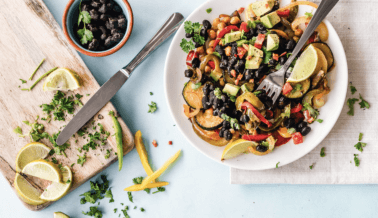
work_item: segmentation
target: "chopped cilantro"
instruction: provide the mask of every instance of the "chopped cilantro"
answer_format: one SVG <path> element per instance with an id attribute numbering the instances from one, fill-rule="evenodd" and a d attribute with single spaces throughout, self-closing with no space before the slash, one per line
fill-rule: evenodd
<path id="1" fill-rule="evenodd" d="M 148 113 L 154 113 L 157 109 L 157 104 L 155 102 L 151 101 L 151 104 L 148 105 L 149 107 Z"/>
<path id="2" fill-rule="evenodd" d="M 358 90 L 352 85 L 350 85 L 350 88 L 352 95 Z"/>
<path id="3" fill-rule="evenodd" d="M 126 217 L 124 218 L 130 218 L 130 216 L 128 214 L 126 209 L 122 210 L 120 211 L 122 211 L 124 216 Z"/>
<path id="4" fill-rule="evenodd" d="M 280 163 L 279 161 L 276 165 L 276 168 L 278 168 L 278 166 Z"/>
<path id="5" fill-rule="evenodd" d="M 82 156 L 78 155 L 77 164 L 80 164 L 82 167 L 83 165 L 86 161 L 86 154 L 85 154 Z"/>
<path id="6" fill-rule="evenodd" d="M 133 197 L 131 192 L 127 192 L 129 200 L 129 201 L 133 203 Z"/>
<path id="7" fill-rule="evenodd" d="M 348 115 L 353 116 L 354 116 L 354 104 L 359 100 L 356 98 L 350 98 L 347 100 L 347 104 L 349 108 L 349 111 L 347 113 Z"/>
<path id="8" fill-rule="evenodd" d="M 363 136 L 363 133 L 359 133 L 359 139 L 357 140 L 361 141 Z"/>
<path id="9" fill-rule="evenodd" d="M 180 46 L 184 52 L 189 53 L 189 51 L 193 50 L 194 48 L 195 50 L 195 47 L 192 41 L 187 41 L 186 39 L 182 39 L 181 44 L 180 42 Z"/>
<path id="10" fill-rule="evenodd" d="M 355 148 L 361 152 L 363 151 L 363 146 L 364 148 L 367 144 L 368 143 L 359 142 L 355 145 L 354 146 Z"/>
<path id="11" fill-rule="evenodd" d="M 358 154 L 354 154 L 354 159 L 355 165 L 357 168 L 360 164 L 360 161 L 358 157 Z"/>
<path id="12" fill-rule="evenodd" d="M 18 79 L 23 83 L 21 84 L 27 83 L 27 81 L 22 79 Z"/>
<path id="13" fill-rule="evenodd" d="M 48 114 L 52 112 L 54 116 L 54 120 L 63 121 L 65 121 L 65 111 L 69 114 L 73 114 L 74 110 L 74 106 L 75 102 L 73 96 L 71 96 L 65 97 L 64 93 L 60 91 L 57 91 L 57 92 L 52 100 L 50 104 L 42 104 L 42 110 Z"/>
<path id="14" fill-rule="evenodd" d="M 325 147 L 322 147 L 321 150 L 320 155 L 321 157 L 325 157 Z"/>
<path id="15" fill-rule="evenodd" d="M 117 208 L 114 208 L 114 213 L 118 212 L 117 211 Z"/>
<path id="16" fill-rule="evenodd" d="M 22 131 L 21 127 L 18 126 L 12 131 L 20 135 L 22 135 Z M 22 137 L 24 136 L 19 136 Z"/>
<path id="17" fill-rule="evenodd" d="M 110 156 L 110 151 L 111 150 L 107 149 L 106 153 L 104 157 L 106 158 L 104 159 L 108 159 Z"/>
<path id="18" fill-rule="evenodd" d="M 322 123 L 324 121 L 321 119 L 316 119 L 317 122 Z"/>
<path id="19" fill-rule="evenodd" d="M 208 8 L 207 10 L 206 8 L 206 11 L 208 14 L 212 12 L 212 8 Z"/>
<path id="20" fill-rule="evenodd" d="M 312 163 L 312 165 L 308 167 L 312 170 L 313 168 L 314 163 L 313 165 Z"/>
<path id="21" fill-rule="evenodd" d="M 82 214 L 95 217 L 96 218 L 102 218 L 103 214 L 102 213 L 98 208 L 99 207 L 91 206 L 90 209 L 90 211 L 86 212 L 83 211 Z"/>
<path id="22" fill-rule="evenodd" d="M 362 98 L 361 94 L 360 93 L 360 98 L 361 102 L 359 103 L 360 107 L 360 108 L 364 108 L 369 109 L 370 108 L 370 104 Z"/>
<path id="23" fill-rule="evenodd" d="M 58 164 L 58 162 L 54 156 L 52 159 L 52 161 L 54 164 Z"/>
<path id="24" fill-rule="evenodd" d="M 83 96 L 84 95 L 80 95 L 78 92 L 75 96 L 79 101 Z"/>
<path id="25" fill-rule="evenodd" d="M 144 212 L 146 210 L 144 208 L 140 208 L 141 212 Z"/>
<path id="26" fill-rule="evenodd" d="M 215 88 L 214 93 L 215 96 L 219 99 L 221 99 L 222 95 L 222 90 L 221 92 L 220 88 Z"/>
<path id="27" fill-rule="evenodd" d="M 153 92 L 150 92 L 151 97 L 153 94 Z"/>
<path id="28" fill-rule="evenodd" d="M 165 187 L 157 187 L 157 191 L 156 191 L 151 194 L 154 194 L 160 192 L 164 192 L 165 191 Z"/>
<path id="29" fill-rule="evenodd" d="M 314 15 L 310 12 L 305 12 L 305 15 L 307 19 L 314 17 L 312 16 Z"/>
<path id="30" fill-rule="evenodd" d="M 110 198 L 112 198 L 109 200 L 109 204 L 110 203 L 114 202 L 113 195 L 111 189 L 109 188 L 105 193 L 105 197 Z"/>

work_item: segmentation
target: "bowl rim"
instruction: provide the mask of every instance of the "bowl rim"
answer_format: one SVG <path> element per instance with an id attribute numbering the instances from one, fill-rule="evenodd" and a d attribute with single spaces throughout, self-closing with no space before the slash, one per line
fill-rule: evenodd
<path id="1" fill-rule="evenodd" d="M 67 29 L 67 18 L 68 12 L 75 0 L 70 0 L 65 7 L 62 20 L 63 32 L 69 43 L 72 46 L 78 51 L 88 56 L 97 57 L 102 57 L 110 55 L 114 53 L 124 46 L 125 44 L 128 40 L 131 34 L 133 27 L 134 19 L 132 9 L 128 1 L 126 0 L 122 0 L 125 5 L 129 15 L 129 23 L 126 34 L 125 35 L 119 43 L 114 47 L 110 49 L 103 52 L 93 52 L 80 48 L 73 40 L 70 36 Z"/>

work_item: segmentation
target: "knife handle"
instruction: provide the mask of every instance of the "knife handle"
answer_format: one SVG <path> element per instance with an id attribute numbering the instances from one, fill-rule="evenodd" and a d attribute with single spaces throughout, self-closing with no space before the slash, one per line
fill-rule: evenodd
<path id="1" fill-rule="evenodd" d="M 160 45 L 179 28 L 184 19 L 183 15 L 179 13 L 173 13 L 169 18 L 154 36 L 135 57 L 128 65 L 123 68 L 123 70 L 127 72 L 128 76 L 130 76 L 131 72 L 151 53 Z"/>

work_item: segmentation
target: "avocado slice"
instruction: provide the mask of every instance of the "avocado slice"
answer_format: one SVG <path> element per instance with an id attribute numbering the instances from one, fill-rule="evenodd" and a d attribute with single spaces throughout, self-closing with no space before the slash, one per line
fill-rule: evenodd
<path id="1" fill-rule="evenodd" d="M 256 56 L 259 57 L 263 57 L 264 54 L 263 51 L 257 48 L 252 45 L 249 45 L 248 54 L 248 56 L 252 56 L 252 57 Z"/>
<path id="2" fill-rule="evenodd" d="M 242 32 L 241 31 L 237 31 L 235 32 L 227 33 L 225 36 L 225 42 L 226 44 L 232 42 L 236 41 L 241 39 Z"/>
<path id="3" fill-rule="evenodd" d="M 264 16 L 260 19 L 263 25 L 267 28 L 272 28 L 281 21 L 281 19 L 276 12 L 273 12 Z"/>
<path id="4" fill-rule="evenodd" d="M 251 45 L 249 45 L 248 56 L 250 56 L 253 58 L 251 59 L 246 61 L 245 69 L 258 69 L 263 59 L 262 58 L 264 54 L 265 53 L 261 50 Z"/>
<path id="5" fill-rule="evenodd" d="M 259 17 L 267 13 L 273 9 L 274 4 L 274 0 L 265 0 L 261 1 L 258 1 L 251 4 L 251 8 L 255 15 Z"/>
<path id="6" fill-rule="evenodd" d="M 240 87 L 229 83 L 227 83 L 224 88 L 222 92 L 225 93 L 230 94 L 228 95 L 236 96 L 238 92 L 240 89 Z"/>
<path id="7" fill-rule="evenodd" d="M 211 70 L 210 76 L 213 80 L 217 81 L 222 77 L 222 73 L 221 73 L 217 71 L 213 70 L 212 72 Z"/>
<path id="8" fill-rule="evenodd" d="M 267 51 L 273 51 L 278 49 L 279 47 L 279 36 L 276 34 L 269 34 L 267 37 Z"/>
<path id="9" fill-rule="evenodd" d="M 253 88 L 254 88 L 254 84 L 252 83 L 246 83 L 242 85 L 241 88 L 241 89 L 243 93 L 248 92 L 252 92 Z"/>

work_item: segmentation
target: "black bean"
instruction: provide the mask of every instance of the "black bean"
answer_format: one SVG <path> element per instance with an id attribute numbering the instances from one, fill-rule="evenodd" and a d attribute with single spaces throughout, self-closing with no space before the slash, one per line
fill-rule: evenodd
<path id="1" fill-rule="evenodd" d="M 89 43 L 88 48 L 90 50 L 96 50 L 97 49 L 99 45 L 99 41 L 96 39 L 94 39 Z"/>
<path id="2" fill-rule="evenodd" d="M 203 24 L 204 29 L 207 29 L 205 30 L 211 29 L 212 24 L 207 20 L 203 20 L 202 24 Z"/>
<path id="3" fill-rule="evenodd" d="M 225 53 L 225 52 L 221 45 L 217 45 L 215 48 L 215 51 L 219 53 L 220 55 L 224 55 Z"/>
<path id="4" fill-rule="evenodd" d="M 230 129 L 231 127 L 230 122 L 225 120 L 226 121 L 223 121 L 222 125 L 224 129 Z"/>
<path id="5" fill-rule="evenodd" d="M 301 129 L 301 133 L 304 137 L 305 136 L 311 131 L 311 127 L 307 126 Z"/>
<path id="6" fill-rule="evenodd" d="M 207 30 L 205 29 L 201 29 L 200 34 L 200 36 L 204 37 L 205 40 L 207 40 L 208 36 Z"/>
<path id="7" fill-rule="evenodd" d="M 89 13 L 91 17 L 91 20 L 98 20 L 99 19 L 99 15 L 97 11 L 94 9 L 92 9 L 92 11 L 91 9 Z"/>
<path id="8" fill-rule="evenodd" d="M 92 1 L 91 4 L 92 7 L 96 8 L 100 7 L 101 3 L 97 1 Z"/>
<path id="9" fill-rule="evenodd" d="M 234 57 L 230 57 L 232 58 L 229 60 L 229 66 L 234 66 L 237 62 L 238 58 L 233 56 Z"/>
<path id="10" fill-rule="evenodd" d="M 232 139 L 232 134 L 229 130 L 225 130 L 224 132 L 224 136 L 227 141 L 228 141 Z"/>
<path id="11" fill-rule="evenodd" d="M 294 127 L 295 125 L 295 119 L 291 118 L 287 119 L 284 121 L 284 126 L 289 129 L 290 128 Z"/>
<path id="12" fill-rule="evenodd" d="M 237 72 L 241 73 L 244 72 L 245 66 L 245 61 L 243 60 L 239 60 L 239 61 L 236 66 L 235 68 Z"/>
<path id="13" fill-rule="evenodd" d="M 189 78 L 193 76 L 193 71 L 189 69 L 185 70 L 185 77 L 188 77 Z"/>
<path id="14" fill-rule="evenodd" d="M 245 36 L 247 37 L 247 41 L 248 40 L 252 39 L 256 32 L 253 28 L 249 28 L 251 29 L 249 31 L 245 33 Z"/>
<path id="15" fill-rule="evenodd" d="M 297 129 L 303 129 L 303 128 L 308 126 L 307 122 L 303 121 L 304 122 L 299 123 L 297 127 L 299 128 Z"/>
<path id="16" fill-rule="evenodd" d="M 260 73 L 262 74 L 260 75 L 264 75 L 269 69 L 267 66 L 267 65 L 262 64 L 258 69 L 257 71 Z"/>
<path id="17" fill-rule="evenodd" d="M 267 146 L 259 145 L 256 147 L 256 150 L 259 152 L 265 152 L 269 149 L 268 148 Z"/>
<path id="18" fill-rule="evenodd" d="M 280 96 L 278 99 L 277 107 L 280 109 L 284 109 L 284 108 L 287 104 L 287 98 L 283 97 L 285 96 Z"/>
<path id="19" fill-rule="evenodd" d="M 118 28 L 122 29 L 126 29 L 127 25 L 127 21 L 126 18 L 119 18 L 118 21 Z"/>
<path id="20" fill-rule="evenodd" d="M 117 14 L 118 13 L 122 12 L 122 9 L 119 5 L 115 4 L 114 3 L 113 12 L 114 10 Z"/>
<path id="21" fill-rule="evenodd" d="M 232 46 L 231 52 L 231 56 L 236 57 L 234 56 L 238 54 L 237 50 L 237 46 Z"/>
<path id="22" fill-rule="evenodd" d="M 121 41 L 121 40 L 124 35 L 123 33 L 115 33 L 112 37 L 115 42 L 117 42 Z"/>
<path id="23" fill-rule="evenodd" d="M 192 38 L 194 35 L 193 31 L 191 34 L 187 33 L 186 33 L 185 37 L 188 38 Z"/>
<path id="24" fill-rule="evenodd" d="M 215 89 L 213 84 L 210 84 L 209 86 L 209 90 L 211 91 L 215 91 L 213 90 Z"/>
<path id="25" fill-rule="evenodd" d="M 228 102 L 228 96 L 224 94 L 222 94 L 221 99 L 224 103 Z"/>
<path id="26" fill-rule="evenodd" d="M 269 109 L 273 108 L 273 103 L 272 99 L 268 97 L 265 101 L 264 103 L 267 108 Z"/>
<path id="27" fill-rule="evenodd" d="M 213 116 L 218 116 L 219 114 L 219 110 L 217 109 L 215 110 L 213 110 Z"/>
<path id="28" fill-rule="evenodd" d="M 206 110 L 210 108 L 212 106 L 209 104 L 208 103 L 209 100 L 207 96 L 203 96 L 202 101 L 203 109 Z"/>
<path id="29" fill-rule="evenodd" d="M 107 10 L 107 8 L 105 4 L 101 5 L 102 6 L 98 9 L 98 13 L 99 12 L 103 14 L 105 14 Z"/>
<path id="30" fill-rule="evenodd" d="M 250 119 L 248 115 L 245 114 L 241 116 L 240 121 L 244 123 L 248 123 Z"/>
<path id="31" fill-rule="evenodd" d="M 228 61 L 225 59 L 221 60 L 221 61 L 220 65 L 219 65 L 221 69 L 226 69 L 228 64 Z"/>
<path id="32" fill-rule="evenodd" d="M 280 65 L 284 65 L 287 60 L 286 56 L 284 55 L 285 56 L 281 56 L 279 59 L 279 61 Z"/>
<path id="33" fill-rule="evenodd" d="M 219 132 L 219 135 L 222 139 L 224 137 L 224 133 L 226 129 L 222 128 L 221 129 Z"/>
<path id="34" fill-rule="evenodd" d="M 272 59 L 269 60 L 269 65 L 272 66 L 276 65 L 276 60 Z"/>
<path id="35" fill-rule="evenodd" d="M 289 41 L 286 46 L 286 50 L 293 50 L 296 44 L 296 42 L 292 39 L 290 40 Z"/>
<path id="36" fill-rule="evenodd" d="M 208 95 L 210 91 L 209 88 L 209 83 L 206 83 L 203 88 L 203 91 L 204 95 Z"/>
<path id="37" fill-rule="evenodd" d="M 260 34 L 266 34 L 267 32 L 266 28 L 265 30 L 257 30 L 257 33 Z"/>
<path id="38" fill-rule="evenodd" d="M 192 67 L 194 68 L 198 68 L 200 66 L 200 62 L 199 58 L 194 58 L 192 61 Z"/>
<path id="39" fill-rule="evenodd" d="M 259 23 L 256 25 L 256 26 L 258 30 L 262 30 L 266 29 L 263 24 Z"/>
<path id="40" fill-rule="evenodd" d="M 219 100 L 216 96 L 213 101 L 213 105 L 215 109 L 220 108 L 222 106 L 222 102 L 220 98 Z M 221 111 L 219 112 L 223 112 L 225 111 Z"/>
<path id="41" fill-rule="evenodd" d="M 245 72 L 245 80 L 249 81 L 250 79 L 254 79 L 254 73 L 252 69 L 247 69 Z"/>

